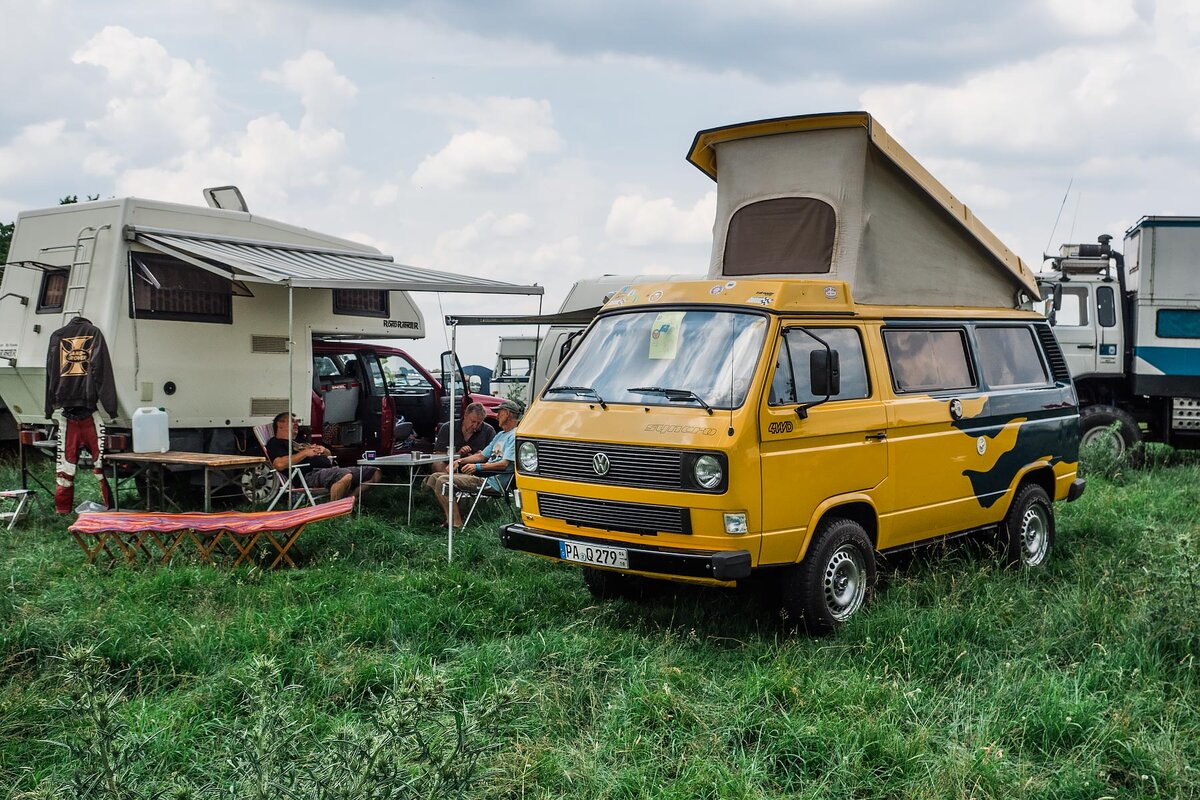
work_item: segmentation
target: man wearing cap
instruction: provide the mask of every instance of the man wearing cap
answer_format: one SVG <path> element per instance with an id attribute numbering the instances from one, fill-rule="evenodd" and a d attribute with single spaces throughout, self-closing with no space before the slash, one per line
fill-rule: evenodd
<path id="1" fill-rule="evenodd" d="M 497 417 L 501 430 L 481 452 L 459 458 L 454 461 L 455 488 L 461 497 L 468 498 L 479 490 L 486 479 L 493 490 L 502 491 L 504 487 L 498 479 L 511 473 L 515 462 L 515 431 L 525 408 L 519 401 L 505 400 L 496 409 Z M 432 474 L 425 483 L 434 493 L 443 510 L 450 516 L 455 526 L 461 526 L 462 522 L 457 503 L 451 508 L 448 489 L 449 473 Z"/>

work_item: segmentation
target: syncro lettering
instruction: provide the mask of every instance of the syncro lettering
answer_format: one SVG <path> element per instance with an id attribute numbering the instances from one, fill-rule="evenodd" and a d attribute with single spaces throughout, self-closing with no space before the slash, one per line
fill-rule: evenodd
<path id="1" fill-rule="evenodd" d="M 649 424 L 643 429 L 648 432 L 654 432 L 666 434 L 688 434 L 715 435 L 718 431 L 714 428 L 690 426 L 681 425 Z"/>
<path id="2" fill-rule="evenodd" d="M 418 323 L 414 321 L 394 320 L 388 319 L 383 322 L 384 328 L 393 328 L 414 329 L 418 329 Z"/>

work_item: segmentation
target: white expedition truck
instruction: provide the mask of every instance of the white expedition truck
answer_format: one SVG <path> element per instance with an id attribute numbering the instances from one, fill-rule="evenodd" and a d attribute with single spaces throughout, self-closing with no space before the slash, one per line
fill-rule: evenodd
<path id="1" fill-rule="evenodd" d="M 1082 440 L 1084 444 L 1106 435 L 1104 431 L 1116 424 L 1115 448 L 1121 452 L 1142 440 L 1166 443 L 1178 448 L 1200 448 L 1200 217 L 1146 216 L 1126 232 L 1122 253 L 1111 248 L 1111 235 L 1100 236 L 1097 244 L 1063 244 L 1058 255 L 1046 261 L 1051 270 L 1038 275 L 1044 296 L 1050 302 L 1049 315 L 1079 394 Z"/>

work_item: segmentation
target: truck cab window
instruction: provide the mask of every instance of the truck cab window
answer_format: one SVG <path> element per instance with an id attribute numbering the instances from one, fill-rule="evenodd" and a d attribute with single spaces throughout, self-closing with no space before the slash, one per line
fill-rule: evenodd
<path id="1" fill-rule="evenodd" d="M 1100 326 L 1105 327 L 1114 327 L 1116 324 L 1116 317 L 1115 294 L 1114 289 L 1110 286 L 1102 286 L 1097 288 L 1096 296 L 1097 312 L 1097 320 Z"/>
<path id="2" fill-rule="evenodd" d="M 1088 291 L 1086 287 L 1074 287 L 1064 286 L 1061 295 L 1061 306 L 1055 313 L 1055 325 L 1067 327 L 1084 327 L 1089 324 L 1088 303 Z"/>
<path id="3" fill-rule="evenodd" d="M 975 386 L 968 359 L 964 332 L 960 330 L 935 330 L 894 328 L 884 330 L 884 339 L 895 387 L 899 392 L 932 392 L 971 388 Z"/>
<path id="4" fill-rule="evenodd" d="M 811 403 L 824 400 L 824 396 L 813 396 L 810 391 L 811 381 L 809 370 L 811 352 L 822 347 L 814 339 L 798 331 L 783 337 L 767 402 L 773 406 Z M 857 330 L 850 328 L 806 328 L 815 336 L 822 340 L 839 355 L 841 378 L 840 392 L 830 398 L 830 401 L 867 398 L 870 391 L 862 343 Z M 791 384 L 794 371 L 795 385 Z M 791 364 L 789 368 L 789 351 Z"/>

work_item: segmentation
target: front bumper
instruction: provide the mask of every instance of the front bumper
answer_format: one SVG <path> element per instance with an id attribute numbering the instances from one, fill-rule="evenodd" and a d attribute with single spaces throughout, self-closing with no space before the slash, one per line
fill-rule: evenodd
<path id="1" fill-rule="evenodd" d="M 520 524 L 515 523 L 501 527 L 500 538 L 505 547 L 559 560 L 559 543 L 564 540 L 617 547 L 627 550 L 630 571 L 658 574 L 669 577 L 700 578 L 722 581 L 732 581 L 748 577 L 751 571 L 751 555 L 747 550 L 705 552 L 634 545 L 627 542 L 540 532 Z"/>
<path id="2" fill-rule="evenodd" d="M 1076 478 L 1068 489 L 1067 500 L 1069 502 L 1073 502 L 1083 495 L 1086 487 L 1086 481 L 1081 478 Z"/>

